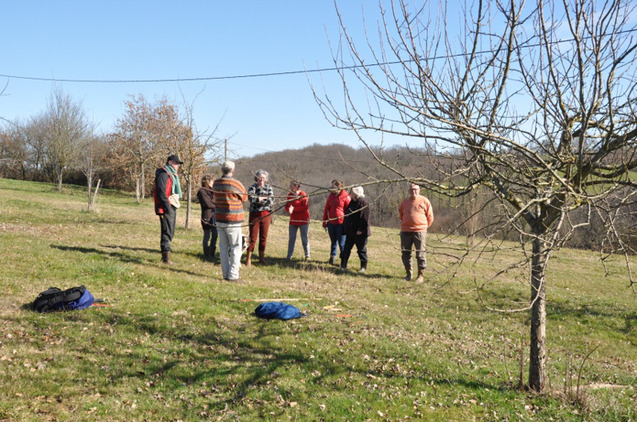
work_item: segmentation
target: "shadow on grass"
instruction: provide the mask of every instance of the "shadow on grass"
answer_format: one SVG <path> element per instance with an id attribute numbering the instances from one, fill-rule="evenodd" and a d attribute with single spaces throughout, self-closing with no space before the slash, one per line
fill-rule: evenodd
<path id="1" fill-rule="evenodd" d="M 489 391 L 507 389 L 503 383 L 491 383 L 438 371 L 433 368 L 407 374 L 390 369 L 369 368 L 363 365 L 354 366 L 338 353 L 322 359 L 311 359 L 303 348 L 294 347 L 293 340 L 286 342 L 279 340 L 304 330 L 304 318 L 293 324 L 288 321 L 248 319 L 237 323 L 212 318 L 206 329 L 192 328 L 188 325 L 168 325 L 170 318 L 162 322 L 150 315 L 125 313 L 109 314 L 103 312 L 104 323 L 97 326 L 117 327 L 117 331 L 131 333 L 124 336 L 127 343 L 108 348 L 108 360 L 119 364 L 110 366 L 107 376 L 111 383 L 117 384 L 121 379 L 138 378 L 148 385 L 161 385 L 175 396 L 196 392 L 205 398 L 211 407 L 219 411 L 235 406 L 247 396 L 256 396 L 256 402 L 273 395 L 272 388 L 280 377 L 294 377 L 282 382 L 286 389 L 294 389 L 296 383 L 320 385 L 320 390 L 329 390 L 344 394 L 351 390 L 351 386 L 341 381 L 343 377 L 361 379 L 385 379 L 388 383 L 399 382 L 433 383 L 437 385 Z M 192 412 L 194 403 L 184 403 L 184 412 Z M 150 339 L 144 344 L 134 343 L 138 339 Z"/>
<path id="2" fill-rule="evenodd" d="M 143 265 L 152 264 L 150 265 L 160 266 L 164 269 L 181 274 L 186 274 L 199 277 L 204 277 L 208 275 L 205 273 L 198 273 L 177 268 L 174 266 L 166 266 L 159 261 L 159 252 L 156 250 L 152 250 L 145 248 L 137 248 L 123 247 L 110 245 L 105 247 L 114 249 L 115 248 L 134 251 L 149 252 L 153 252 L 157 254 L 157 262 L 149 261 L 150 260 L 140 257 L 136 257 L 126 253 L 120 252 L 109 252 L 95 248 L 72 246 L 56 245 L 52 245 L 50 247 L 65 251 L 77 252 L 87 254 L 96 254 L 116 259 L 122 262 Z"/>
<path id="3" fill-rule="evenodd" d="M 137 247 L 131 247 L 116 245 L 98 245 L 101 247 L 112 249 L 119 249 L 131 251 L 135 251 L 153 253 L 159 253 L 158 249 L 143 248 Z"/>

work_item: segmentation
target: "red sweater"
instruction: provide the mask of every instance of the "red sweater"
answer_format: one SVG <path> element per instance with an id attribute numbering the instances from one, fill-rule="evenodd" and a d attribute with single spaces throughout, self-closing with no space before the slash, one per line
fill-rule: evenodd
<path id="1" fill-rule="evenodd" d="M 290 213 L 290 207 L 292 207 L 292 212 L 290 215 L 290 225 L 297 226 L 308 224 L 310 219 L 309 206 L 309 199 L 307 195 L 304 191 L 299 191 L 298 195 L 292 192 L 288 193 L 287 200 L 285 207 L 286 212 Z"/>
<path id="2" fill-rule="evenodd" d="M 343 224 L 345 211 L 351 200 L 350 195 L 344 190 L 342 190 L 338 193 L 330 193 L 327 199 L 324 210 L 323 219 L 323 227 L 325 227 L 329 224 Z"/>

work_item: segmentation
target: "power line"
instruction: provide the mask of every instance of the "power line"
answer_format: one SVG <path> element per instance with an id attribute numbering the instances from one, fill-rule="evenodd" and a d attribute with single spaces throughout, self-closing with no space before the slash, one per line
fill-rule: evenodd
<path id="1" fill-rule="evenodd" d="M 367 63 L 345 66 L 338 66 L 322 68 L 273 72 L 236 75 L 184 78 L 146 79 L 92 79 L 50 78 L 16 75 L 0 74 L 0 77 L 15 79 L 34 81 L 76 83 L 92 83 L 115 84 L 142 83 L 164 83 L 187 82 L 215 81 L 224 80 L 259 78 L 295 75 L 360 69 L 361 68 L 366 68 L 388 66 L 412 62 L 416 59 L 408 59 L 374 63 Z M 464 52 L 455 54 L 434 56 L 427 59 L 434 61 L 452 58 L 458 58 L 471 54 Z M 575 41 L 574 37 L 571 39 L 564 39 L 551 42 L 551 46 Z M 637 28 L 621 31 L 617 31 L 615 35 L 632 33 L 637 32 Z M 542 46 L 541 43 L 523 45 L 520 47 L 525 49 Z M 493 53 L 493 50 L 485 50 L 474 53 L 478 55 Z M 583 38 L 593 38 L 591 36 Z"/>

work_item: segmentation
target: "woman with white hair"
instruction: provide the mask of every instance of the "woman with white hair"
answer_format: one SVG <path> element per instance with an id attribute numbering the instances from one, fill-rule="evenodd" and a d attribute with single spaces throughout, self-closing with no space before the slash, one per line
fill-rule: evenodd
<path id="1" fill-rule="evenodd" d="M 259 263 L 264 264 L 265 262 L 264 257 L 268 233 L 271 222 L 272 206 L 274 202 L 274 196 L 273 187 L 268 183 L 269 175 L 267 171 L 259 169 L 255 175 L 255 183 L 248 188 L 248 199 L 250 204 L 249 213 L 249 233 L 250 241 L 247 249 L 246 262 L 246 266 L 250 266 L 252 255 L 256 245 L 257 237 L 259 240 Z"/>
<path id="2" fill-rule="evenodd" d="M 361 265 L 359 272 L 365 273 L 368 261 L 367 252 L 367 244 L 368 238 L 371 234 L 370 225 L 370 216 L 369 205 L 365 199 L 364 189 L 360 186 L 357 186 L 351 189 L 351 200 L 345 211 L 344 225 L 344 229 L 346 236 L 345 246 L 341 254 L 341 270 L 347 270 L 347 266 L 350 255 L 354 245 L 356 245 Z"/>

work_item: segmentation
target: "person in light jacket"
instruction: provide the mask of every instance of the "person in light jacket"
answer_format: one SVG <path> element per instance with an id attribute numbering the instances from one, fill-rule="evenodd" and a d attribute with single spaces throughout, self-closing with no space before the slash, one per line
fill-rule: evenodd
<path id="1" fill-rule="evenodd" d="M 401 222 L 401 230 L 400 234 L 401 240 L 402 261 L 406 271 L 406 275 L 405 280 L 412 281 L 411 250 L 415 246 L 418 269 L 418 274 L 415 282 L 419 284 L 424 282 L 424 272 L 427 266 L 426 255 L 426 245 L 427 229 L 433 224 L 434 218 L 433 208 L 429 200 L 425 197 L 420 195 L 420 187 L 416 184 L 409 184 L 409 197 L 402 202 L 399 208 L 399 218 Z"/>

